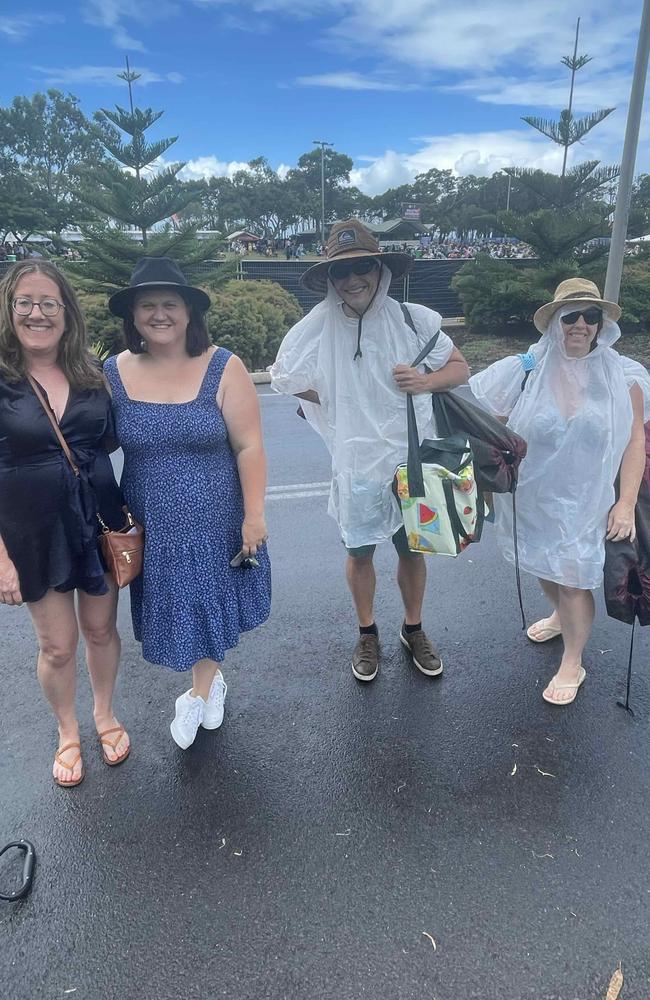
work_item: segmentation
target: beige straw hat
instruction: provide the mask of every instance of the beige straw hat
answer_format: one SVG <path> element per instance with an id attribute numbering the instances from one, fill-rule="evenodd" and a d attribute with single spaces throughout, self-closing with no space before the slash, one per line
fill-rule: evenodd
<path id="1" fill-rule="evenodd" d="M 540 307 L 534 314 L 533 321 L 536 328 L 541 332 L 545 332 L 553 315 L 558 309 L 573 305 L 582 305 L 586 303 L 600 307 L 608 318 L 616 322 L 621 314 L 621 309 L 618 304 L 605 300 L 600 296 L 600 291 L 595 283 L 587 279 L 576 277 L 562 281 L 557 287 L 552 301 Z"/>

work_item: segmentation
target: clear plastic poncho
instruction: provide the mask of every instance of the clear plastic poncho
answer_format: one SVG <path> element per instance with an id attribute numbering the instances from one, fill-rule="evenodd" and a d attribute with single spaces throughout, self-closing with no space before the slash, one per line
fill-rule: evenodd
<path id="1" fill-rule="evenodd" d="M 621 335 L 618 325 L 606 317 L 595 348 L 586 357 L 574 358 L 566 354 L 560 317 L 574 309 L 576 305 L 556 311 L 540 341 L 528 348 L 536 363 L 522 392 L 524 372 L 520 355 L 504 358 L 468 380 L 476 400 L 497 416 L 508 416 L 507 424 L 527 441 L 528 452 L 520 468 L 516 496 L 519 561 L 522 569 L 546 580 L 578 589 L 597 589 L 602 583 L 606 527 L 609 512 L 615 501 L 614 483 L 631 434 L 633 415 L 629 389 L 636 382 L 644 392 L 645 420 L 650 418 L 650 378 L 644 366 L 617 353 L 611 346 Z M 495 496 L 498 542 L 507 560 L 514 562 L 511 496 Z"/>
<path id="2" fill-rule="evenodd" d="M 362 320 L 359 344 L 362 356 L 354 359 L 359 333 L 358 318 L 348 318 L 343 311 L 343 302 L 329 281 L 327 296 L 287 333 L 270 370 L 274 390 L 293 395 L 313 388 L 319 395 L 320 405 L 300 400 L 307 420 L 323 438 L 332 457 L 332 482 L 328 512 L 337 522 L 345 545 L 351 549 L 389 539 L 402 524 L 401 513 L 392 493 L 392 480 L 397 465 L 407 460 L 407 422 L 406 395 L 397 388 L 392 372 L 396 364 L 410 364 L 440 328 L 441 315 L 421 305 L 408 304 L 418 334 L 406 324 L 399 303 L 387 296 L 392 274 L 383 266 L 377 293 Z M 413 395 L 420 438 L 436 436 L 430 393 Z M 435 346 L 426 359 L 426 366 L 435 372 L 446 364 L 454 348 L 451 340 L 442 330 Z"/>

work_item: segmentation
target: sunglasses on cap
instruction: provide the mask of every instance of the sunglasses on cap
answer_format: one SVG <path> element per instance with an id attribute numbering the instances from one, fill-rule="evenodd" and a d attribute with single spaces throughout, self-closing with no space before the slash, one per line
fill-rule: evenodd
<path id="1" fill-rule="evenodd" d="M 369 257 L 365 257 L 358 260 L 350 260 L 331 263 L 328 268 L 328 276 L 334 280 L 341 280 L 348 277 L 352 274 L 359 275 L 367 274 L 380 266 L 376 259 Z"/>
<path id="2" fill-rule="evenodd" d="M 591 307 L 586 309 L 578 310 L 566 314 L 561 317 L 562 324 L 571 325 L 575 324 L 579 319 L 582 316 L 586 324 L 591 325 L 596 325 L 601 321 L 603 314 L 602 308 L 597 307 Z"/>

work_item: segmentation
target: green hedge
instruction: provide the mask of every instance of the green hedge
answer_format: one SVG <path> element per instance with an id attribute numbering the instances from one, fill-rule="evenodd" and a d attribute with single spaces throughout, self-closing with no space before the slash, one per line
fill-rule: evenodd
<path id="1" fill-rule="evenodd" d="M 243 281 L 233 280 L 226 283 L 217 291 L 211 291 L 212 304 L 208 314 L 208 325 L 213 342 L 230 350 L 239 356 L 250 371 L 262 370 L 274 360 L 280 343 L 288 329 L 302 317 L 302 311 L 296 298 L 273 281 Z M 104 296 L 78 291 L 78 296 L 85 315 L 91 343 L 99 350 L 111 354 L 123 349 L 121 334 L 122 322 L 109 313 Z"/>
<path id="2" fill-rule="evenodd" d="M 531 330 L 533 314 L 539 306 L 551 300 L 556 286 L 562 280 L 579 274 L 596 282 L 603 293 L 606 263 L 602 260 L 586 262 L 579 267 L 577 262 L 559 267 L 517 267 L 506 261 L 481 255 L 461 268 L 452 281 L 452 287 L 458 292 L 468 328 L 473 332 L 507 335 L 517 335 Z M 650 259 L 626 259 L 623 272 L 620 301 L 623 312 L 620 323 L 622 331 L 630 333 L 650 329 Z"/>

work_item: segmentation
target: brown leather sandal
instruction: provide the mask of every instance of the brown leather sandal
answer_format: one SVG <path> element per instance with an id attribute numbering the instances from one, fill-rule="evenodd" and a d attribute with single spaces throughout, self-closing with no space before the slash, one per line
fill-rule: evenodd
<path id="1" fill-rule="evenodd" d="M 57 749 L 55 753 L 55 760 L 60 766 L 73 773 L 75 768 L 81 757 L 81 746 L 79 742 L 70 742 Z M 83 780 L 85 776 L 85 771 L 82 764 L 81 774 L 76 779 L 67 781 L 59 779 L 53 775 L 53 779 L 58 786 L 62 787 L 74 787 L 80 784 Z M 78 748 L 79 752 L 71 764 L 64 761 L 61 758 L 64 753 L 73 748 Z"/>
<path id="2" fill-rule="evenodd" d="M 110 759 L 106 754 L 103 747 L 108 746 L 114 751 L 122 737 L 127 732 L 122 724 L 108 729 L 98 734 L 101 747 L 102 747 L 102 756 L 105 763 L 109 766 L 115 766 L 120 764 L 129 756 L 131 748 L 130 744 L 122 754 L 114 759 Z M 116 733 L 113 739 L 107 739 L 108 735 Z"/>

